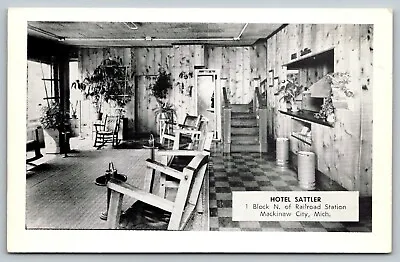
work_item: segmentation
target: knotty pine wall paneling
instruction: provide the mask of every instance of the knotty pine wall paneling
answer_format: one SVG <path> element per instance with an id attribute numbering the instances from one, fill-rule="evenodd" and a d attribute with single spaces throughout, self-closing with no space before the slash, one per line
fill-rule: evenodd
<path id="1" fill-rule="evenodd" d="M 351 79 L 347 88 L 354 92 L 354 97 L 346 97 L 335 91 L 333 99 L 345 99 L 348 107 L 336 109 L 336 122 L 332 128 L 312 123 L 312 149 L 317 155 L 317 169 L 348 190 L 359 190 L 361 195 L 369 197 L 372 193 L 371 187 L 372 147 L 372 56 L 373 52 L 372 41 L 373 28 L 368 25 L 350 25 L 342 24 L 312 25 L 290 24 L 267 40 L 267 51 L 268 55 L 267 70 L 273 69 L 280 77 L 280 82 L 285 79 L 285 72 L 281 69 L 283 64 L 290 62 L 290 55 L 305 48 L 310 48 L 314 54 L 334 47 L 334 72 L 350 72 Z M 285 123 L 286 118 L 278 112 L 279 108 L 279 96 L 268 97 L 268 107 L 273 110 L 269 113 L 275 117 L 268 116 L 274 121 L 268 125 L 274 126 L 273 137 L 283 136 L 288 133 L 289 126 Z M 302 84 L 310 85 L 326 74 L 329 70 L 326 66 L 300 69 L 300 79 Z M 272 94 L 272 88 L 267 94 Z"/>

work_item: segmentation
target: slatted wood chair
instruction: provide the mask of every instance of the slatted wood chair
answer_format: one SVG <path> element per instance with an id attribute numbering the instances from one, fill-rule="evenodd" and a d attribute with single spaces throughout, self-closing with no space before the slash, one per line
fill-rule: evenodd
<path id="1" fill-rule="evenodd" d="M 106 115 L 103 123 L 98 123 L 94 124 L 95 130 L 95 136 L 94 147 L 100 148 L 106 144 L 107 143 L 111 143 L 113 147 L 117 145 L 118 145 L 119 141 L 118 139 L 118 135 L 120 124 L 120 116 L 118 116 Z"/>
<path id="2" fill-rule="evenodd" d="M 197 145 L 197 147 L 192 150 L 159 150 L 157 153 L 161 163 L 162 163 L 177 170 L 182 171 L 187 164 L 197 155 L 210 155 L 211 147 L 214 132 L 203 132 L 200 137 L 200 141 Z M 173 178 L 169 178 L 164 174 L 160 174 L 160 181 L 158 191 L 158 195 L 162 196 L 166 196 L 167 191 L 170 189 L 177 188 L 179 184 L 177 180 Z M 204 210 L 202 208 L 203 206 L 201 200 L 197 207 L 197 211 L 201 214 Z"/>
<path id="3" fill-rule="evenodd" d="M 161 131 L 160 138 L 160 144 L 167 148 L 171 148 L 169 145 L 172 141 L 173 147 L 172 145 L 172 149 L 185 148 L 185 147 L 189 149 L 196 137 L 197 132 L 200 128 L 202 117 L 202 115 L 197 116 L 186 114 L 185 118 L 182 124 L 172 123 L 167 121 Z"/>
<path id="4" fill-rule="evenodd" d="M 183 169 L 195 156 L 200 154 L 205 155 L 209 155 L 210 153 L 211 145 L 213 137 L 213 132 L 206 132 L 206 129 L 199 137 L 199 141 L 195 144 L 193 149 L 189 149 L 181 150 L 183 149 L 167 150 L 158 150 L 156 154 L 161 163 L 178 170 L 182 171 Z M 165 195 L 166 188 L 176 187 L 176 180 L 172 179 L 168 181 L 166 176 L 160 173 L 160 182 L 159 195 Z"/>
<path id="5" fill-rule="evenodd" d="M 108 213 L 108 228 L 113 229 L 120 228 L 121 208 L 124 196 L 129 196 L 137 200 L 130 209 L 131 213 L 135 216 L 134 220 L 138 227 L 133 229 L 142 229 L 183 230 L 193 214 L 198 201 L 199 195 L 203 182 L 208 163 L 208 155 L 199 154 L 193 158 L 187 166 L 181 171 L 176 170 L 161 163 L 149 159 L 145 162 L 149 168 L 155 170 L 173 178 L 177 179 L 179 183 L 176 194 L 173 200 L 170 200 L 165 197 L 150 193 L 146 189 L 142 189 L 116 179 L 111 178 L 107 185 L 111 192 L 111 198 Z"/>

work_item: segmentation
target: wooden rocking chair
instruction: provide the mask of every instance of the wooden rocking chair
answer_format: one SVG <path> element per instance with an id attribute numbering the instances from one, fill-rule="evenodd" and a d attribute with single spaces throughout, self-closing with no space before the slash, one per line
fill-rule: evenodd
<path id="1" fill-rule="evenodd" d="M 111 178 L 107 185 L 111 192 L 110 205 L 108 211 L 108 226 L 111 230 L 119 228 L 121 215 L 121 207 L 124 195 L 131 197 L 137 200 L 131 208 L 132 212 L 135 216 L 134 220 L 138 226 L 136 229 L 183 230 L 193 214 L 196 206 L 208 163 L 208 155 L 199 154 L 193 158 L 187 166 L 181 171 L 177 170 L 155 161 L 148 159 L 146 163 L 148 167 L 178 180 L 178 186 L 174 200 L 170 200 L 163 196 L 159 196 L 124 182 Z"/>
<path id="2" fill-rule="evenodd" d="M 119 144 L 118 135 L 120 123 L 120 116 L 112 116 L 106 115 L 103 123 L 99 124 L 101 123 L 94 124 L 96 133 L 95 136 L 94 147 L 96 147 L 99 149 L 107 143 L 112 143 L 113 147 L 117 145 Z"/>

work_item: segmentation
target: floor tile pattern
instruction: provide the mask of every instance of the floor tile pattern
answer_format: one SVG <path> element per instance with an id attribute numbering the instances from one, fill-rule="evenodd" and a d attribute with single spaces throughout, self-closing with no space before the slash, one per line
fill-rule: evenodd
<path id="1" fill-rule="evenodd" d="M 210 167 L 209 191 L 210 207 L 210 231 L 270 231 L 275 232 L 279 231 L 298 232 L 372 232 L 371 216 L 360 216 L 360 222 L 295 222 L 291 221 L 285 222 L 279 221 L 232 221 L 232 192 L 237 191 L 301 191 L 297 179 L 297 174 L 290 169 L 284 169 L 275 165 L 274 155 L 264 155 L 257 153 L 239 153 L 223 154 L 222 149 L 220 145 L 214 145 L 212 151 Z"/>

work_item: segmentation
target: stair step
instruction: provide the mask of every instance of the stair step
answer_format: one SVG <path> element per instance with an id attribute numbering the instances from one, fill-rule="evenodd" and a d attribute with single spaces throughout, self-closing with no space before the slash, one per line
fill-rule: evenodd
<path id="1" fill-rule="evenodd" d="M 233 112 L 251 112 L 252 110 L 252 109 L 251 105 L 247 104 L 231 104 L 232 113 Z"/>
<path id="2" fill-rule="evenodd" d="M 260 152 L 260 145 L 258 144 L 231 144 L 231 152 Z"/>
<path id="3" fill-rule="evenodd" d="M 232 126 L 231 131 L 232 136 L 239 135 L 258 135 L 259 133 L 259 128 L 257 127 L 233 127 Z"/>
<path id="4" fill-rule="evenodd" d="M 258 143 L 258 137 L 259 139 L 258 135 L 232 135 L 231 137 L 231 141 L 234 142 L 238 142 L 240 143 L 242 141 L 257 143 L 256 142 Z"/>
<path id="5" fill-rule="evenodd" d="M 257 127 L 257 120 L 255 118 L 253 119 L 239 118 L 237 119 L 233 118 L 231 122 L 231 126 L 234 127 Z"/>
<path id="6" fill-rule="evenodd" d="M 232 119 L 236 119 L 243 118 L 247 119 L 252 118 L 256 119 L 256 115 L 255 114 L 251 112 L 252 113 L 246 112 L 232 112 L 232 116 L 231 114 Z"/>
<path id="7" fill-rule="evenodd" d="M 240 139 L 236 140 L 232 139 L 231 142 L 231 144 L 240 145 L 248 145 L 259 144 L 258 139 L 259 138 L 254 138 Z M 233 138 L 232 136 L 231 138 Z"/>

